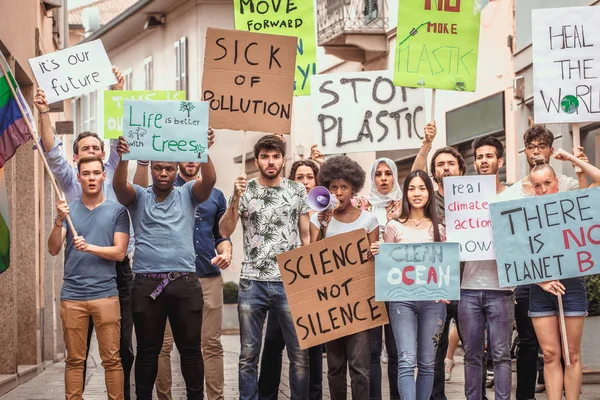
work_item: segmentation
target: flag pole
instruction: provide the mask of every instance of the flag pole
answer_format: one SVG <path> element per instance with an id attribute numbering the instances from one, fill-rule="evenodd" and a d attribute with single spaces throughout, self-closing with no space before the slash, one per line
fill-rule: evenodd
<path id="1" fill-rule="evenodd" d="M 50 169 L 45 156 L 43 152 L 40 148 L 41 143 L 36 129 L 32 126 L 22 105 L 20 99 L 12 85 L 10 77 L 2 62 L 0 62 L 0 68 L 7 79 L 8 85 L 15 99 L 26 124 L 38 147 L 38 153 L 47 172 L 49 174 L 52 185 L 59 199 L 64 200 L 61 192 L 57 185 L 53 174 Z M 72 232 L 74 237 L 78 236 L 69 215 L 67 215 L 67 223 Z"/>

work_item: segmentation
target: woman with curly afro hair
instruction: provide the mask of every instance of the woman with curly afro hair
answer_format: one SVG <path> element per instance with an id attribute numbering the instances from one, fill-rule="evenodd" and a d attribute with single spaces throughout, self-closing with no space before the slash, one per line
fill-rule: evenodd
<path id="1" fill-rule="evenodd" d="M 311 218 L 310 234 L 312 242 L 336 235 L 350 232 L 361 228 L 365 230 L 371 243 L 376 242 L 379 236 L 379 224 L 375 215 L 365 210 L 360 210 L 352 205 L 352 198 L 363 188 L 366 176 L 365 172 L 358 163 L 345 156 L 340 156 L 327 160 L 322 166 L 318 178 L 319 184 L 327 188 L 339 200 L 339 205 L 335 210 L 314 214 Z M 346 372 L 348 368 L 350 372 L 352 399 L 370 399 L 370 349 L 371 333 L 369 329 L 326 343 L 329 387 L 332 400 L 346 399 L 347 384 L 346 379 Z"/>

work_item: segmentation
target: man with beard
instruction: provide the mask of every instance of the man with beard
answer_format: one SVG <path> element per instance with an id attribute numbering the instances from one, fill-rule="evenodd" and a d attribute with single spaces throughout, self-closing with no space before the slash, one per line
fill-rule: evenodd
<path id="1" fill-rule="evenodd" d="M 450 176 L 463 176 L 466 172 L 466 164 L 463 157 L 458 151 L 451 147 L 444 147 L 437 150 L 432 157 L 430 165 L 430 173 L 438 186 L 435 197 L 437 214 L 440 221 L 445 225 L 445 212 L 443 178 Z M 438 343 L 434 372 L 434 384 L 431 396 L 431 400 L 446 400 L 445 391 L 445 367 L 444 363 L 448 348 L 448 340 L 450 325 L 450 321 L 454 319 L 458 329 L 458 301 L 451 301 L 447 306 L 447 315 L 443 331 Z M 432 143 L 435 136 L 435 129 L 425 133 L 425 138 L 412 167 L 413 171 L 419 169 L 426 170 L 426 164 L 427 156 L 432 147 Z"/>
<path id="2" fill-rule="evenodd" d="M 230 239 L 221 237 L 219 230 L 219 222 L 225 212 L 227 205 L 225 197 L 219 189 L 213 188 L 210 197 L 197 207 L 195 217 L 194 244 L 196 255 L 196 274 L 199 278 L 202 290 L 204 304 L 203 308 L 201 344 L 205 368 L 204 373 L 208 400 L 224 400 L 224 379 L 223 348 L 221 343 L 223 306 L 223 281 L 220 270 L 230 266 L 232 254 L 232 245 Z M 174 341 L 170 325 L 167 321 L 163 345 L 159 357 L 158 372 L 156 382 L 156 389 L 159 400 L 172 400 L 171 388 L 172 383 L 170 354 L 173 348 Z M 175 186 L 180 187 L 191 181 L 198 179 L 201 163 L 193 162 L 179 163 L 179 172 L 175 180 Z"/>
<path id="3" fill-rule="evenodd" d="M 158 366 L 158 357 L 162 344 L 167 317 L 170 322 L 174 338 L 181 356 L 181 369 L 186 385 L 187 399 L 202 399 L 204 370 L 201 349 L 202 309 L 203 305 L 202 290 L 196 272 L 193 236 L 194 230 L 194 218 L 198 205 L 209 198 L 216 180 L 215 170 L 210 157 L 201 167 L 202 178 L 188 182 L 179 188 L 174 185 L 178 163 L 172 162 L 151 161 L 152 187 L 144 188 L 127 182 L 128 161 L 122 159 L 123 153 L 129 152 L 129 146 L 124 137 L 120 137 L 118 148 L 120 160 L 113 179 L 113 188 L 120 203 L 129 209 L 136 234 L 133 268 L 134 276 L 131 305 L 137 341 L 137 354 L 135 366 L 136 394 L 139 400 L 151 400 Z M 209 131 L 208 144 L 210 149 L 214 141 L 214 135 Z"/>
<path id="4" fill-rule="evenodd" d="M 300 349 L 288 301 L 284 289 L 276 259 L 276 255 L 296 248 L 300 238 L 302 245 L 309 244 L 309 216 L 305 186 L 280 176 L 285 163 L 285 143 L 276 135 L 266 135 L 259 139 L 254 148 L 255 164 L 259 171 L 259 176 L 247 182 L 244 174 L 235 180 L 233 194 L 226 212 L 220 222 L 220 233 L 225 238 L 232 234 L 240 216 L 243 229 L 244 260 L 239 285 L 238 311 L 239 315 L 241 348 L 239 363 L 239 382 L 240 400 L 258 400 L 258 360 L 261 348 L 263 325 L 267 312 L 276 312 L 280 322 L 290 362 L 290 389 L 292 399 L 308 399 L 309 374 L 308 363 L 308 351 Z"/>
<path id="5" fill-rule="evenodd" d="M 465 262 L 461 283 L 461 293 L 458 310 L 458 315 L 465 355 L 464 359 L 465 369 L 465 395 L 468 400 L 483 399 L 485 392 L 482 382 L 485 378 L 484 351 L 484 337 L 487 324 L 489 338 L 488 349 L 492 355 L 494 374 L 495 399 L 510 400 L 512 369 L 510 351 L 514 313 L 514 298 L 512 288 L 499 288 L 496 260 Z M 475 160 L 474 167 L 479 175 L 496 175 L 496 192 L 501 193 L 506 188 L 499 179 L 498 171 L 504 164 L 503 156 L 504 148 L 501 142 L 496 138 L 489 136 L 476 139 L 472 145 Z"/>

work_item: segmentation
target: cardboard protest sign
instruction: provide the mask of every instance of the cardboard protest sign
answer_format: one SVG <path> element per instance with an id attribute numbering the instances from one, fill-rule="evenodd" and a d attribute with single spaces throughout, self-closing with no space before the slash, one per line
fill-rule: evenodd
<path id="1" fill-rule="evenodd" d="M 235 29 L 245 31 L 298 37 L 296 63 L 294 86 L 294 96 L 310 95 L 310 76 L 316 75 L 316 62 L 317 44 L 315 30 L 314 1 L 294 1 L 290 0 L 269 2 L 261 0 L 234 0 L 235 22 Z"/>
<path id="2" fill-rule="evenodd" d="M 375 257 L 375 279 L 376 301 L 388 301 L 449 300 L 460 300 L 460 274 L 459 247 L 457 243 L 441 242 L 431 242 L 429 243 L 412 243 L 408 244 L 392 243 L 381 243 L 380 252 Z"/>
<path id="3" fill-rule="evenodd" d="M 489 202 L 496 197 L 496 175 L 476 175 L 474 176 L 448 177 L 443 178 L 444 190 L 446 231 L 447 241 L 460 243 L 460 261 L 495 260 L 492 229 L 489 211 Z"/>
<path id="4" fill-rule="evenodd" d="M 398 6 L 398 20 L 396 42 L 394 76 L 394 84 L 398 86 L 418 87 L 473 92 L 476 88 L 476 83 L 480 21 L 480 9 L 476 0 L 402 0 Z"/>
<path id="5" fill-rule="evenodd" d="M 81 95 L 99 89 L 104 90 L 108 86 L 117 83 L 112 70 L 112 66 L 100 39 L 91 42 L 72 47 L 56 52 L 29 59 L 29 62 L 39 86 L 45 91 L 48 102 L 53 103 Z"/>
<path id="6" fill-rule="evenodd" d="M 424 137 L 425 116 L 424 107 L 425 103 L 423 90 L 393 86 L 391 71 L 370 71 L 362 72 L 316 75 L 312 77 L 313 93 L 311 97 L 313 105 L 314 142 L 319 144 L 321 151 L 325 154 L 419 148 Z"/>
<path id="7" fill-rule="evenodd" d="M 123 134 L 124 100 L 177 100 L 181 101 L 186 100 L 186 91 L 162 91 L 158 90 L 146 91 L 120 91 L 108 90 L 104 92 L 104 138 L 117 138 Z"/>
<path id="8" fill-rule="evenodd" d="M 197 162 L 206 162 L 208 153 L 208 104 L 204 102 L 176 101 L 148 101 L 124 100 L 123 133 L 130 147 L 130 153 L 124 154 L 122 159 L 184 162 L 188 161 Z"/>
<path id="9" fill-rule="evenodd" d="M 600 187 L 588 189 L 489 204 L 495 243 L 500 287 L 513 286 L 600 273 L 600 200 Z"/>
<path id="10" fill-rule="evenodd" d="M 534 78 L 534 115 L 536 123 L 560 123 L 600 121 L 600 105 L 597 100 L 600 95 L 600 61 L 596 60 L 600 44 L 600 27 L 597 22 L 600 17 L 600 9 L 593 7 L 575 7 L 571 8 L 537 9 L 532 10 L 532 34 Z"/>
<path id="11" fill-rule="evenodd" d="M 384 304 L 375 301 L 374 262 L 368 259 L 367 253 L 371 246 L 363 228 L 349 233 L 337 235 L 278 255 L 277 259 L 300 345 L 304 349 L 342 337 L 388 323 L 388 316 Z"/>
<path id="12" fill-rule="evenodd" d="M 294 73 L 296 58 L 296 46 L 297 38 L 291 37 L 212 28 L 208 28 L 207 32 L 202 89 L 202 99 L 209 103 L 211 126 L 215 128 L 256 131 L 270 133 L 289 134 L 291 130 Z"/>

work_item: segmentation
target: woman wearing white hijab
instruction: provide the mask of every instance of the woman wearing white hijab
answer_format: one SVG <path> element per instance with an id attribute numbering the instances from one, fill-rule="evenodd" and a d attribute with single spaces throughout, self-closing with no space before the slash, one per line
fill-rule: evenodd
<path id="1" fill-rule="evenodd" d="M 377 218 L 379 223 L 381 236 L 389 219 L 400 216 L 401 208 L 402 190 L 398 181 L 397 165 L 390 158 L 380 158 L 373 163 L 370 170 L 371 184 L 368 198 L 356 198 L 355 206 L 373 213 Z M 370 400 L 382 400 L 382 388 L 381 354 L 383 345 L 382 336 L 385 331 L 385 340 L 388 357 L 388 376 L 391 400 L 400 400 L 397 381 L 398 355 L 391 325 L 387 325 L 374 328 L 371 331 L 370 389 Z"/>

